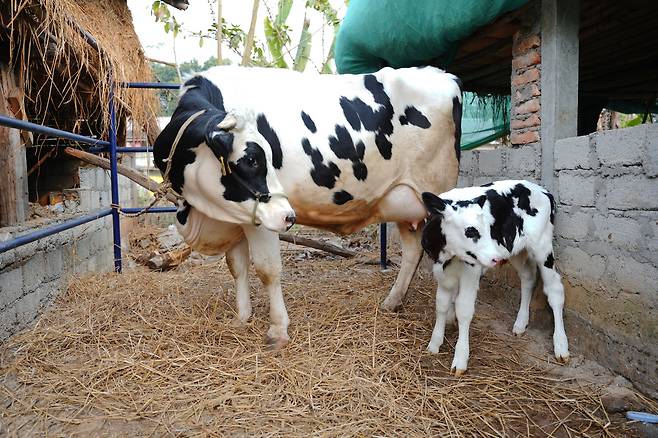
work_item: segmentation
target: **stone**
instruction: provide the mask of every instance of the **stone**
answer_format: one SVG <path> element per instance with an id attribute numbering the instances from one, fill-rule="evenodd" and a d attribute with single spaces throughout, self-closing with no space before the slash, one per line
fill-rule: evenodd
<path id="1" fill-rule="evenodd" d="M 590 144 L 588 135 L 587 136 L 575 137 L 557 140 L 555 144 L 554 155 L 555 170 L 568 169 L 592 169 L 590 157 Z"/>
<path id="2" fill-rule="evenodd" d="M 606 199 L 608 208 L 620 210 L 654 210 L 658 209 L 658 182 L 654 179 L 645 178 L 644 175 L 635 175 L 629 174 L 607 179 L 606 184 Z"/>
<path id="3" fill-rule="evenodd" d="M 491 175 L 499 179 L 502 174 L 503 162 L 503 158 L 504 152 L 501 148 L 496 150 L 484 150 L 479 152 L 479 170 L 482 175 Z"/>
<path id="4" fill-rule="evenodd" d="M 605 389 L 601 397 L 601 401 L 607 413 L 614 413 L 625 412 L 631 410 L 642 409 L 642 403 L 633 391 L 626 387 L 617 386 L 614 383 L 606 388 Z"/>
<path id="5" fill-rule="evenodd" d="M 591 207 L 595 205 L 596 196 L 595 183 L 595 177 L 567 172 L 559 172 L 558 183 L 559 202 L 564 204 Z"/>
<path id="6" fill-rule="evenodd" d="M 591 137 L 595 145 L 595 150 L 601 164 L 605 166 L 641 164 L 642 158 L 642 149 L 646 136 L 646 129 L 642 126 L 634 128 L 618 129 L 598 132 Z"/>

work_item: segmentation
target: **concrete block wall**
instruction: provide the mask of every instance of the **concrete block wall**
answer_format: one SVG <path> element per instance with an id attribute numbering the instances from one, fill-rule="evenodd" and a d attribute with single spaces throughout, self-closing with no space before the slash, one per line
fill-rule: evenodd
<path id="1" fill-rule="evenodd" d="M 111 218 L 105 217 L 9 251 L 0 255 L 0 341 L 29 326 L 37 317 L 58 295 L 66 286 L 71 274 L 81 274 L 86 272 L 113 271 L 112 229 Z M 79 171 L 80 185 L 78 202 L 67 201 L 66 212 L 81 213 L 110 205 L 110 182 L 108 173 L 100 169 L 92 167 L 81 167 Z M 32 221 L 13 227 L 0 228 L 0 239 L 6 240 L 16 236 L 60 222 L 71 215 L 65 214 L 61 219 Z M 120 197 L 123 205 L 132 205 L 130 181 L 120 176 Z"/>
<path id="2" fill-rule="evenodd" d="M 502 147 L 498 149 L 463 151 L 460 166 L 459 176 L 457 186 L 462 187 L 484 184 L 498 179 L 523 179 L 538 182 L 541 176 L 541 148 L 539 144 L 529 144 L 518 148 Z"/>
<path id="3" fill-rule="evenodd" d="M 653 391 L 658 392 L 658 231 L 658 182 L 656 168 L 658 156 L 658 125 L 644 125 L 638 127 L 600 132 L 585 136 L 558 140 L 555 146 L 555 176 L 558 205 L 555 230 L 557 264 L 566 279 L 566 307 L 574 345 L 589 352 L 601 362 Z"/>

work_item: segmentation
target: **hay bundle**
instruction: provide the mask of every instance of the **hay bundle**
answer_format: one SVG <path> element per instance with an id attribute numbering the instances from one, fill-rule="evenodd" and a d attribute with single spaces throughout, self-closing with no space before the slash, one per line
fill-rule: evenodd
<path id="1" fill-rule="evenodd" d="M 21 75 L 20 82 L 25 84 L 25 91 L 32 118 L 44 124 L 77 132 L 106 136 L 109 120 L 108 103 L 111 84 L 127 81 L 147 81 L 152 79 L 150 68 L 146 62 L 141 46 L 132 26 L 132 18 L 125 1 L 117 0 L 100 1 L 90 0 L 10 0 L 0 5 L 0 24 L 6 28 L 9 44 L 10 62 Z M 153 93 L 116 87 L 120 117 L 130 114 L 138 126 L 147 127 L 155 122 L 158 105 L 157 99 Z M 84 32 L 89 32 L 99 45 L 96 49 L 85 39 Z"/>
<path id="2" fill-rule="evenodd" d="M 609 418 L 601 406 L 599 388 L 551 375 L 536 362 L 530 361 L 522 339 L 489 330 L 481 311 L 471 331 L 472 353 L 468 374 L 458 379 L 449 374 L 455 332 L 449 332 L 443 353 L 433 357 L 424 352 L 433 320 L 433 283 L 425 277 L 416 280 L 401 314 L 381 314 L 377 308 L 394 279 L 394 273 L 381 273 L 352 259 L 325 257 L 295 262 L 294 254 L 286 253 L 283 284 L 292 323 L 290 328 L 291 344 L 278 353 L 265 350 L 263 341 L 268 325 L 267 298 L 253 292 L 255 318 L 245 327 L 236 327 L 232 281 L 225 265 L 209 265 L 162 273 L 135 271 L 119 275 L 101 274 L 73 280 L 59 303 L 31 330 L 13 338 L 2 350 L 0 401 L 5 408 L 0 420 L 5 432 L 29 435 L 47 432 L 51 434 L 179 435 L 192 436 L 222 435 L 339 436 L 545 436 L 626 436 L 631 432 L 620 418 Z"/>

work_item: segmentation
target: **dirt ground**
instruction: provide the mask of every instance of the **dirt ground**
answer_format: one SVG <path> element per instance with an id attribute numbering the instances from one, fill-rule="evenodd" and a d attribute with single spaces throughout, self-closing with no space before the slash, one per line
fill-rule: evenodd
<path id="1" fill-rule="evenodd" d="M 449 373 L 457 331 L 451 328 L 439 355 L 425 353 L 434 320 L 434 281 L 425 274 L 418 274 L 399 313 L 383 313 L 378 308 L 398 273 L 395 265 L 387 272 L 379 271 L 375 231 L 371 230 L 346 239 L 328 239 L 356 251 L 358 255 L 350 260 L 287 244 L 283 244 L 284 268 L 282 284 L 291 322 L 289 330 L 291 342 L 280 351 L 268 351 L 264 340 L 268 325 L 267 300 L 252 272 L 253 317 L 246 326 L 236 325 L 233 284 L 223 259 L 192 257 L 173 272 L 153 272 L 137 267 L 120 274 L 98 274 L 72 279 L 69 289 L 32 329 L 11 338 L 0 348 L 0 436 L 367 436 L 642 436 L 646 431 L 625 420 L 621 413 L 607 413 L 603 406 L 610 385 L 621 380 L 603 368 L 576 355 L 566 368 L 552 360 L 550 331 L 531 328 L 522 338 L 511 335 L 513 314 L 479 303 L 471 331 L 471 354 L 467 374 L 457 379 Z M 656 412 L 658 404 L 628 388 L 621 378 L 624 391 L 631 393 L 635 409 Z M 399 261 L 399 253 L 393 247 L 390 259 Z"/>

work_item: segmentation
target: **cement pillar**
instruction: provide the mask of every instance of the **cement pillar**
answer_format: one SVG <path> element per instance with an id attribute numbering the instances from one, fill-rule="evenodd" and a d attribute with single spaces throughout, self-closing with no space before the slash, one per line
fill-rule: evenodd
<path id="1" fill-rule="evenodd" d="M 542 0 L 541 11 L 541 134 L 542 159 L 541 179 L 544 186 L 555 194 L 557 190 L 554 186 L 554 149 L 556 140 L 577 136 L 578 106 L 579 39 L 580 17 L 580 0 Z"/>

